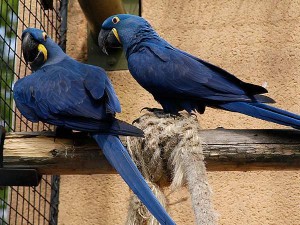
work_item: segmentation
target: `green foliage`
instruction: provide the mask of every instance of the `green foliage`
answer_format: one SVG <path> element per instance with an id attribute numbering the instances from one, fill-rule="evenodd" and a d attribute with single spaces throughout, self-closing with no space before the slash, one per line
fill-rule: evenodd
<path id="1" fill-rule="evenodd" d="M 131 14 L 138 15 L 139 15 L 139 10 L 141 6 L 139 4 L 139 0 L 122 0 L 122 2 L 126 12 Z"/>
<path id="2" fill-rule="evenodd" d="M 0 187 L 0 225 L 4 225 L 8 223 L 4 222 L 8 219 L 6 217 L 5 219 L 5 215 L 4 213 L 7 209 L 7 204 L 3 201 L 7 201 L 8 195 L 8 187 Z"/>
<path id="3" fill-rule="evenodd" d="M 18 0 L 1 0 L 0 3 L 0 98 L 0 120 L 5 123 L 10 125 L 12 120 L 12 111 L 9 109 L 12 105 L 12 93 L 11 89 L 14 75 L 14 56 L 15 44 L 17 28 L 17 20 L 18 4 Z M 0 210 L 1 220 L 0 225 L 7 224 L 2 220 L 4 219 L 2 213 L 6 210 L 7 206 L 4 202 L 4 200 L 7 200 L 8 194 L 8 187 L 0 187 Z"/>
<path id="4" fill-rule="evenodd" d="M 4 208 L 4 209 L 8 206 L 2 201 L 1 200 L 2 199 L 7 199 L 8 195 L 8 188 L 6 187 L 0 187 L 0 211 Z"/>
<path id="5" fill-rule="evenodd" d="M 18 4 L 18 0 L 2 0 L 0 4 L 0 94 L 1 98 L 0 101 L 0 113 L 1 121 L 5 121 L 7 125 L 11 124 L 12 113 L 10 109 L 12 105 L 12 93 L 11 89 L 14 75 L 14 56 L 15 44 L 17 28 L 17 20 Z"/>
<path id="6" fill-rule="evenodd" d="M 0 16 L 3 18 L 12 11 L 16 14 L 18 10 L 18 0 L 2 0 L 0 4 Z"/>
<path id="7" fill-rule="evenodd" d="M 16 25 L 17 23 L 16 18 L 15 20 L 18 10 L 18 0 L 2 0 L 0 4 L 0 19 L 1 17 L 0 24 L 0 28 L 3 29 L 3 27 L 6 31 L 5 34 L 6 38 L 14 38 L 15 36 Z"/>

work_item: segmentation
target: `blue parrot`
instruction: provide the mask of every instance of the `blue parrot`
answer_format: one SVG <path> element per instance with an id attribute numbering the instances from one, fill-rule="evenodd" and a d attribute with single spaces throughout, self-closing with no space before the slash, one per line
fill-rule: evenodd
<path id="1" fill-rule="evenodd" d="M 98 39 L 98 43 L 103 52 L 107 54 L 107 49 L 119 47 L 123 47 L 128 63 L 128 68 L 132 75 L 138 83 L 154 96 L 154 99 L 161 104 L 164 111 L 176 115 L 180 111 L 185 110 L 190 113 L 197 110 L 200 113 L 204 113 L 206 106 L 237 112 L 268 121 L 300 129 L 300 116 L 268 105 L 263 103 L 274 103 L 274 100 L 261 94 L 267 93 L 267 90 L 263 87 L 244 82 L 239 79 L 230 73 L 220 68 L 172 46 L 158 35 L 146 20 L 137 16 L 126 14 L 119 14 L 107 18 L 103 23 Z"/>
<path id="2" fill-rule="evenodd" d="M 14 86 L 14 97 L 17 107 L 24 116 L 29 120 L 33 122 L 42 121 L 60 127 L 82 131 L 90 132 L 102 150 L 107 159 L 118 172 L 132 190 L 141 200 L 161 224 L 166 224 L 170 225 L 175 224 L 156 198 L 139 171 L 125 148 L 118 137 L 118 135 L 122 135 L 143 136 L 143 132 L 139 129 L 115 118 L 115 114 L 121 111 L 120 103 L 113 88 L 111 83 L 103 69 L 98 67 L 84 64 L 76 61 L 64 53 L 58 45 L 44 32 L 38 29 L 32 28 L 28 28 L 22 32 L 22 48 L 24 59 L 30 66 L 34 72 L 30 75 L 18 80 Z"/>

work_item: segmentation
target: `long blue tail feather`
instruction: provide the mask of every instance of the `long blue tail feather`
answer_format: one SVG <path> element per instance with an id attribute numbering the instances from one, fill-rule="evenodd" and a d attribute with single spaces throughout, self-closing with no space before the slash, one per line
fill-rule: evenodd
<path id="1" fill-rule="evenodd" d="M 164 225 L 174 225 L 175 223 L 168 214 L 156 198 L 147 184 L 145 180 L 132 160 L 127 150 L 123 145 L 118 137 L 111 135 L 106 135 L 96 134 L 92 136 L 96 141 L 103 152 L 107 159 L 110 163 L 118 172 L 132 190 L 139 198 L 160 223 Z"/>
<path id="2" fill-rule="evenodd" d="M 261 103 L 236 102 L 229 102 L 231 103 L 227 103 L 219 105 L 220 108 L 230 111 L 242 113 L 253 117 L 272 122 L 283 125 L 292 127 L 296 129 L 300 129 L 300 115 L 295 114 L 278 108 Z"/>

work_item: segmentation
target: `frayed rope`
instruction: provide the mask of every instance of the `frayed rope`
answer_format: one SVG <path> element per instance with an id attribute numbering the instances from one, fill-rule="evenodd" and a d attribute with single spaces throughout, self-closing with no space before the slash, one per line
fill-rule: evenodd
<path id="1" fill-rule="evenodd" d="M 187 184 L 190 192 L 197 225 L 213 225 L 217 224 L 217 215 L 213 209 L 211 201 L 211 191 L 207 179 L 203 153 L 202 148 L 202 141 L 199 136 L 200 127 L 196 118 L 185 113 L 180 116 L 175 117 L 160 113 L 151 113 L 149 112 L 139 118 L 134 125 L 142 129 L 145 134 L 145 138 L 127 137 L 127 147 L 133 159 L 147 181 L 152 190 L 164 207 L 166 206 L 166 198 L 157 184 L 163 178 L 164 174 L 172 174 L 171 191 Z M 127 225 L 160 225 L 157 221 L 148 211 L 135 195 L 131 197 L 129 210 L 127 218 Z"/>

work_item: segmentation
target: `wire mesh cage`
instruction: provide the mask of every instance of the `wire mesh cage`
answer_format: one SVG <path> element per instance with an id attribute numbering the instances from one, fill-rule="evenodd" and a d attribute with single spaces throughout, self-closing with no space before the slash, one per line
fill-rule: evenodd
<path id="1" fill-rule="evenodd" d="M 22 31 L 28 27 L 35 27 L 43 30 L 65 50 L 65 41 L 67 0 L 1 0 L 0 5 L 0 90 L 0 123 L 5 127 L 7 131 L 35 131 L 48 130 L 54 128 L 45 123 L 34 124 L 26 120 L 16 109 L 13 100 L 13 83 L 18 79 L 31 73 L 30 69 L 26 64 L 22 56 L 21 47 L 21 37 Z M 59 184 L 59 176 L 43 176 L 41 183 L 38 187 L 0 187 L 0 225 L 14 224 L 18 225 L 27 224 L 57 224 Z"/>

